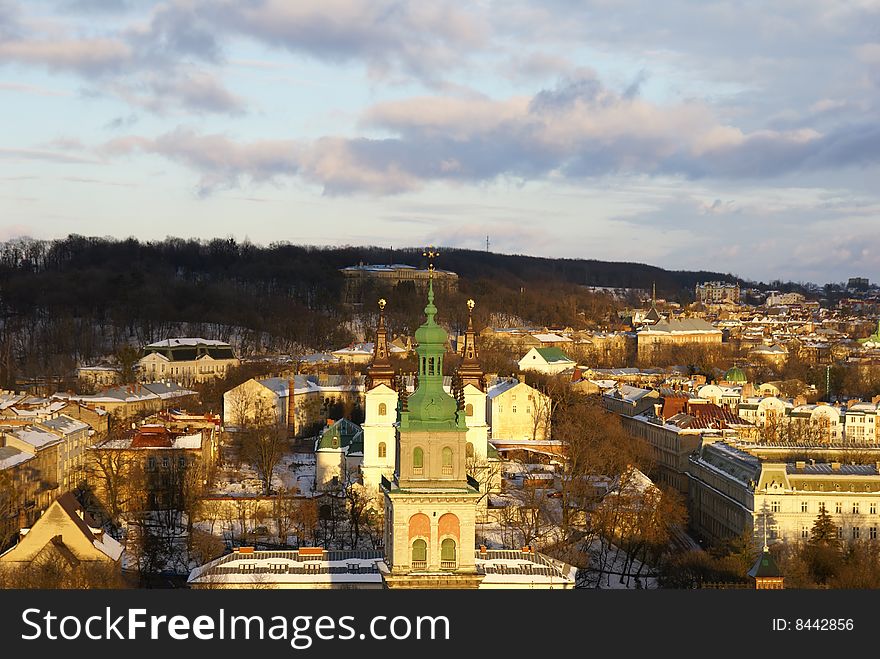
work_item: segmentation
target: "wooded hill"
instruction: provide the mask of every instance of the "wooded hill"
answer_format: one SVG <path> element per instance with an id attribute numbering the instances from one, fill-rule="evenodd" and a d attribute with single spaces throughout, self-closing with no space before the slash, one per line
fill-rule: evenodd
<path id="1" fill-rule="evenodd" d="M 173 238 L 150 242 L 73 235 L 53 241 L 18 239 L 0 244 L 0 385 L 14 372 L 35 376 L 99 358 L 125 344 L 140 345 L 181 332 L 232 341 L 245 351 L 330 350 L 350 342 L 374 322 L 372 304 L 364 305 L 365 312 L 342 304 L 343 278 L 338 269 L 351 265 L 401 263 L 425 267 L 421 248 L 391 250 L 377 247 L 313 247 L 278 243 L 263 247 L 226 238 L 202 241 Z M 650 289 L 656 283 L 658 295 L 689 302 L 696 282 L 708 280 L 737 281 L 732 276 L 709 272 L 669 271 L 644 264 L 530 257 L 441 247 L 437 266 L 460 274 L 459 293 L 438 296 L 439 320 L 458 330 L 466 323 L 465 299 L 477 299 L 476 320 L 481 326 L 499 318 L 537 325 L 602 326 L 614 322 L 614 311 L 622 305 L 603 295 L 588 294 L 584 285 Z M 386 293 L 391 331 L 410 332 L 418 323 L 424 303 L 410 286 Z"/>

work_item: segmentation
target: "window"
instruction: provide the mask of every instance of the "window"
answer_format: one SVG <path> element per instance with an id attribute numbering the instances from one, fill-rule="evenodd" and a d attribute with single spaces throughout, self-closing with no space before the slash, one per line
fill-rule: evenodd
<path id="1" fill-rule="evenodd" d="M 855 514 L 859 514 L 860 510 L 860 505 L 857 501 L 852 504 L 852 513 Z"/>
<path id="2" fill-rule="evenodd" d="M 771 504 L 771 512 L 780 512 L 780 502 L 778 501 L 772 501 Z"/>
<path id="3" fill-rule="evenodd" d="M 163 468 L 168 468 L 169 466 L 169 459 L 167 456 L 162 458 L 162 464 Z"/>
<path id="4" fill-rule="evenodd" d="M 878 536 L 877 535 L 877 527 L 870 527 L 869 530 L 869 538 L 872 540 L 876 540 Z"/>
<path id="5" fill-rule="evenodd" d="M 842 513 L 842 503 L 840 502 L 836 502 L 835 507 L 835 511 L 838 515 Z"/>
<path id="6" fill-rule="evenodd" d="M 801 535 L 802 538 L 809 538 L 810 536 L 810 528 L 806 526 L 802 526 Z"/>
<path id="7" fill-rule="evenodd" d="M 807 513 L 808 511 L 808 502 L 801 502 L 801 512 L 803 513 Z"/>
<path id="8" fill-rule="evenodd" d="M 474 412 L 473 404 L 469 403 L 467 403 L 465 407 L 466 415 L 467 416 L 473 416 Z"/>
<path id="9" fill-rule="evenodd" d="M 441 568 L 456 568 L 456 544 L 454 539 L 450 538 L 445 538 L 441 543 Z"/>
<path id="10" fill-rule="evenodd" d="M 387 407 L 385 403 L 380 403 L 378 407 L 378 415 L 381 416 L 386 416 L 387 412 Z"/>
<path id="11" fill-rule="evenodd" d="M 877 512 L 877 504 L 875 503 L 871 503 L 869 507 L 869 513 L 872 514 L 876 514 Z"/>
<path id="12" fill-rule="evenodd" d="M 838 539 L 843 539 L 844 535 L 844 532 L 842 527 L 838 527 L 837 529 L 837 533 Z"/>
<path id="13" fill-rule="evenodd" d="M 442 475 L 451 475 L 453 472 L 453 450 L 449 447 L 444 447 L 442 450 Z"/>
<path id="14" fill-rule="evenodd" d="M 416 539 L 412 545 L 412 563 L 413 567 L 426 567 L 427 559 L 427 544 L 425 540 L 421 539 Z"/>
<path id="15" fill-rule="evenodd" d="M 178 460 L 178 467 L 181 469 L 185 468 L 186 464 L 186 460 L 185 457 L 180 457 Z"/>
<path id="16" fill-rule="evenodd" d="M 420 447 L 416 447 L 413 451 L 412 466 L 413 464 L 413 472 L 416 474 L 421 474 L 423 470 L 423 451 Z"/>
<path id="17" fill-rule="evenodd" d="M 852 538 L 855 539 L 859 539 L 860 535 L 860 527 L 853 527 L 852 530 Z"/>
<path id="18" fill-rule="evenodd" d="M 385 458 L 386 456 L 386 445 L 383 441 L 378 444 L 378 457 L 381 458 Z"/>
<path id="19" fill-rule="evenodd" d="M 516 405 L 513 405 L 512 408 L 512 412 L 515 413 L 517 412 L 517 408 Z"/>

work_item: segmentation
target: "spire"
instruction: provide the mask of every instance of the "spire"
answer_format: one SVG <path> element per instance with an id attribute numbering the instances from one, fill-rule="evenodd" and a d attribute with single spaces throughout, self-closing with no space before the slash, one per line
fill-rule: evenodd
<path id="1" fill-rule="evenodd" d="M 428 303 L 425 308 L 426 320 L 415 332 L 416 350 L 418 357 L 418 385 L 409 399 L 409 413 L 401 416 L 400 429 L 449 430 L 461 430 L 460 426 L 464 426 L 464 419 L 456 414 L 458 402 L 443 389 L 443 360 L 446 352 L 448 336 L 445 330 L 436 323 L 435 318 L 438 310 L 434 304 L 433 279 L 433 259 L 440 254 L 432 248 L 427 248 L 423 255 L 429 258 L 429 284 L 427 296 Z"/>
<path id="2" fill-rule="evenodd" d="M 483 374 L 481 366 L 479 362 L 474 328 L 473 325 L 473 310 L 475 306 L 474 300 L 470 299 L 467 301 L 468 311 L 468 323 L 464 341 L 463 360 L 459 369 L 462 380 L 462 386 L 472 384 L 478 388 L 483 389 Z"/>
<path id="3" fill-rule="evenodd" d="M 374 344 L 374 349 L 372 361 L 367 373 L 367 390 L 382 384 L 389 386 L 393 385 L 394 372 L 389 359 L 389 345 L 384 315 L 384 309 L 386 305 L 386 300 L 381 298 L 378 302 L 379 310 L 379 317 Z"/>

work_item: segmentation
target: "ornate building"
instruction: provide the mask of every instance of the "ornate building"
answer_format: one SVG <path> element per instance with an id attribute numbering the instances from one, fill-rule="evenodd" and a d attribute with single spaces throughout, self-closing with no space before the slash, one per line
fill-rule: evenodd
<path id="1" fill-rule="evenodd" d="M 379 299 L 379 321 L 375 338 L 373 359 L 367 374 L 365 401 L 365 420 L 363 424 L 363 460 L 361 468 L 363 483 L 371 492 L 378 492 L 382 478 L 390 478 L 394 471 L 395 463 L 395 440 L 398 400 L 397 383 L 393 369 L 389 360 L 389 345 L 384 316 L 385 300 Z"/>
<path id="2" fill-rule="evenodd" d="M 415 333 L 419 366 L 419 385 L 412 394 L 401 398 L 397 444 L 397 462 L 393 481 L 384 480 L 382 486 L 385 502 L 385 548 L 384 581 L 389 588 L 477 588 L 483 576 L 477 572 L 474 553 L 476 507 L 481 496 L 478 483 L 467 475 L 467 428 L 463 400 L 453 398 L 443 388 L 443 361 L 447 339 L 447 332 L 436 323 L 433 286 L 429 280 L 426 321 Z"/>

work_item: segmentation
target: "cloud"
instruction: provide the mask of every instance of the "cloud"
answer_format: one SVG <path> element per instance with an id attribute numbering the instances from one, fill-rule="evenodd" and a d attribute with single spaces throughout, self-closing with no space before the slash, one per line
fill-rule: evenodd
<path id="1" fill-rule="evenodd" d="M 711 180 L 756 180 L 825 169 L 876 164 L 880 158 L 880 126 L 870 124 L 847 126 L 824 134 L 811 129 L 746 131 L 720 122 L 708 106 L 695 102 L 660 105 L 635 96 L 608 90 L 591 71 L 584 71 L 534 95 L 495 99 L 471 94 L 465 97 L 427 96 L 378 103 L 363 113 L 360 128 L 385 133 L 386 138 L 326 136 L 310 140 L 268 140 L 240 144 L 228 137 L 181 129 L 152 140 L 143 137 L 138 148 L 178 160 L 203 174 L 201 189 L 206 192 L 221 185 L 236 185 L 246 177 L 256 182 L 294 176 L 321 186 L 326 194 L 394 194 L 417 190 L 430 183 L 475 184 L 506 178 L 517 181 L 548 180 L 577 182 L 614 175 L 658 175 Z"/>
<path id="2" fill-rule="evenodd" d="M 0 147 L 0 159 L 21 160 L 33 160 L 51 162 L 66 164 L 93 164 L 99 161 L 94 158 L 87 156 L 81 156 L 68 153 L 44 149 L 20 148 L 8 148 Z"/>
<path id="3" fill-rule="evenodd" d="M 152 139 L 135 136 L 126 136 L 113 139 L 102 146 L 101 152 L 109 156 L 118 156 L 140 152 L 156 154 L 194 169 L 202 174 L 197 188 L 200 194 L 207 194 L 219 189 L 236 187 L 246 179 L 258 182 L 270 181 L 281 175 L 293 175 L 297 173 L 298 167 L 295 157 L 297 145 L 293 140 L 265 140 L 239 144 L 226 136 L 218 134 L 202 135 L 188 129 L 181 128 Z"/>
<path id="4" fill-rule="evenodd" d="M 72 71 L 85 74 L 94 74 L 121 69 L 132 56 L 132 47 L 117 39 L 107 38 L 88 38 L 86 39 L 40 40 L 10 40 L 0 41 L 0 62 L 5 60 L 44 65 L 51 70 L 62 71 Z"/>
<path id="5" fill-rule="evenodd" d="M 443 0 L 427 3 L 410 0 L 334 0 L 290 2 L 283 0 L 264 0 L 245 2 L 222 0 L 187 3 L 187 10 L 215 30 L 249 37 L 262 43 L 319 59 L 338 62 L 356 60 L 364 61 L 373 72 L 381 74 L 393 69 L 400 69 L 420 77 L 432 78 L 463 62 L 465 55 L 486 46 L 491 30 L 483 12 L 463 9 L 459 3 Z"/>

